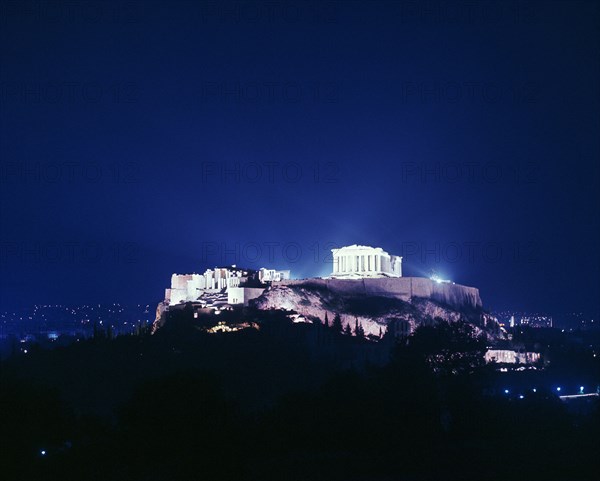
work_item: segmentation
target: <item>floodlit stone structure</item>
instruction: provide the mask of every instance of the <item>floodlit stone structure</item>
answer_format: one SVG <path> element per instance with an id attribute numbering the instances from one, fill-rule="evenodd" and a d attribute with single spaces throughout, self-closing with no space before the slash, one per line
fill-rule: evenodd
<path id="1" fill-rule="evenodd" d="M 486 362 L 491 362 L 517 364 L 532 364 L 537 362 L 541 359 L 541 354 L 536 352 L 521 352 L 513 350 L 499 349 L 493 349 L 486 351 L 485 356 Z"/>
<path id="2" fill-rule="evenodd" d="M 229 267 L 217 267 L 213 269 L 208 269 L 202 274 L 173 274 L 171 278 L 171 287 L 165 290 L 164 306 L 172 306 L 188 302 L 201 302 L 214 304 L 218 301 L 222 303 L 247 305 L 249 300 L 260 296 L 269 283 L 290 280 L 290 271 L 262 268 L 258 271 L 249 269 L 239 269 L 234 265 Z"/>
<path id="3" fill-rule="evenodd" d="M 333 259 L 333 271 L 330 277 L 337 278 L 357 279 L 370 277 L 374 278 L 387 277 L 402 277 L 402 257 L 389 254 L 381 248 L 375 248 L 368 246 L 352 245 L 336 249 L 332 249 Z"/>
<path id="4" fill-rule="evenodd" d="M 256 274 L 250 271 L 238 269 L 234 266 L 221 268 L 207 269 L 204 274 L 173 274 L 171 280 L 171 287 L 165 290 L 165 301 L 167 305 L 175 305 L 184 302 L 191 302 L 195 301 L 203 294 L 207 292 L 216 292 L 225 291 L 231 288 L 235 288 L 248 281 L 248 278 Z"/>
<path id="5" fill-rule="evenodd" d="M 259 281 L 262 283 L 269 282 L 277 282 L 290 279 L 290 270 L 281 270 L 261 268 L 258 273 L 259 277 Z"/>
<path id="6" fill-rule="evenodd" d="M 242 304 L 245 306 L 247 306 L 250 300 L 261 296 L 265 289 L 258 287 L 232 287 L 227 290 L 227 296 L 228 304 L 235 305 Z"/>

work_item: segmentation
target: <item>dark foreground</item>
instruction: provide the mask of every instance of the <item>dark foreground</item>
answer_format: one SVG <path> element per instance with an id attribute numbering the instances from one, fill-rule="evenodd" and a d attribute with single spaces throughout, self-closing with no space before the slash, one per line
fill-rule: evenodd
<path id="1" fill-rule="evenodd" d="M 521 398 L 499 394 L 499 374 L 481 362 L 482 342 L 468 337 L 469 331 L 418 331 L 408 345 L 384 341 L 374 348 L 374 343 L 338 334 L 322 326 L 295 325 L 276 319 L 264 320 L 260 330 L 248 329 L 233 333 L 207 334 L 190 325 L 173 323 L 152 337 L 148 334 L 107 339 L 98 338 L 51 351 L 40 350 L 12 358 L 3 364 L 0 402 L 2 479 L 47 480 L 480 480 L 512 479 L 577 480 L 597 479 L 599 466 L 597 450 L 600 416 L 597 400 L 578 405 L 564 403 L 546 388 Z M 579 367 L 598 379 L 597 363 Z"/>

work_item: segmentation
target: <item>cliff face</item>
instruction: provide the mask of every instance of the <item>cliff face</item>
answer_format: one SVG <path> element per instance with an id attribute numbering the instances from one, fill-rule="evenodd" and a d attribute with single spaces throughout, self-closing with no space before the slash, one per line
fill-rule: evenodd
<path id="1" fill-rule="evenodd" d="M 309 318 L 319 318 L 323 321 L 327 312 L 330 324 L 336 312 L 340 316 L 344 325 L 349 324 L 353 329 L 358 319 L 367 335 L 378 335 L 386 332 L 390 324 L 396 321 L 407 321 L 411 331 L 418 325 L 432 320 L 437 317 L 453 322 L 462 318 L 479 325 L 486 321 L 481 306 L 481 300 L 477 289 L 453 284 L 439 284 L 428 279 L 414 278 L 388 278 L 351 280 L 325 279 L 289 280 L 276 283 L 261 296 L 253 301 L 253 305 L 260 309 L 282 308 L 291 309 Z"/>
<path id="2" fill-rule="evenodd" d="M 404 277 L 405 278 L 345 279 L 323 279 L 287 280 L 275 283 L 259 297 L 250 301 L 250 305 L 260 309 L 284 309 L 293 310 L 310 319 L 318 318 L 324 322 L 326 313 L 331 324 L 336 313 L 340 315 L 343 326 L 349 325 L 353 330 L 358 320 L 367 335 L 379 336 L 391 328 L 396 329 L 400 323 L 403 331 L 413 331 L 418 325 L 430 322 L 437 318 L 452 322 L 464 319 L 479 327 L 489 326 L 496 328 L 490 331 L 497 331 L 497 325 L 494 319 L 483 312 L 481 299 L 477 288 L 447 283 L 438 283 L 429 279 Z M 162 326 L 165 320 L 166 306 L 162 303 L 158 306 L 153 332 Z"/>
<path id="3" fill-rule="evenodd" d="M 482 302 L 477 288 L 470 287 L 449 283 L 439 283 L 428 278 L 402 277 L 400 278 L 368 278 L 355 280 L 345 279 L 323 279 L 319 278 L 299 280 L 287 280 L 276 283 L 277 286 L 314 286 L 318 288 L 323 288 L 333 293 L 344 295 L 356 295 L 388 297 L 410 302 L 413 298 L 422 298 L 432 300 L 456 309 L 472 308 L 477 309 L 482 309 Z"/>
<path id="4" fill-rule="evenodd" d="M 167 306 L 163 301 L 157 304 L 155 319 L 152 324 L 151 333 L 154 334 L 158 329 L 164 325 L 167 308 Z"/>

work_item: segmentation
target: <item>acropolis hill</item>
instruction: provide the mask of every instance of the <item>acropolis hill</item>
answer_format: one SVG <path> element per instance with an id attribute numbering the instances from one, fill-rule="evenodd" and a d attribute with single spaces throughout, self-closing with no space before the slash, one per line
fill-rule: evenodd
<path id="1" fill-rule="evenodd" d="M 270 309 L 280 309 L 294 311 L 308 320 L 330 318 L 338 313 L 344 325 L 360 322 L 367 335 L 378 336 L 390 329 L 404 334 L 412 332 L 419 324 L 439 318 L 449 321 L 466 320 L 483 328 L 494 321 L 483 310 L 478 288 L 464 286 L 436 278 L 402 277 L 402 257 L 390 255 L 380 248 L 357 245 L 333 249 L 333 273 L 327 278 L 290 279 L 290 272 L 263 268 L 257 271 L 239 269 L 235 267 L 209 269 L 203 274 L 173 275 L 170 289 L 166 291 L 165 300 L 158 306 L 156 328 L 163 324 L 165 312 L 190 303 L 203 312 L 233 309 L 235 305 L 250 306 L 261 310 Z"/>

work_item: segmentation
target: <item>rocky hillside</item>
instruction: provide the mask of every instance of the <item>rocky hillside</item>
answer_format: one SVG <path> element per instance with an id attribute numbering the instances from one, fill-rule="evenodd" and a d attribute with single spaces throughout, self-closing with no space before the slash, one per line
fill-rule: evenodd
<path id="1" fill-rule="evenodd" d="M 392 323 L 403 320 L 408 322 L 411 332 L 419 324 L 430 322 L 437 318 L 452 321 L 464 319 L 478 326 L 483 327 L 494 322 L 491 318 L 483 313 L 482 307 L 468 303 L 462 306 L 451 306 L 431 298 L 413 297 L 408 300 L 392 294 L 380 293 L 374 294 L 351 292 L 347 290 L 332 289 L 328 286 L 321 283 L 301 282 L 274 285 L 258 298 L 252 301 L 254 306 L 260 309 L 290 309 L 296 311 L 309 319 L 319 318 L 323 320 L 327 312 L 330 323 L 336 313 L 340 315 L 344 326 L 348 324 L 354 329 L 357 318 L 367 335 L 378 335 L 385 332 Z"/>

